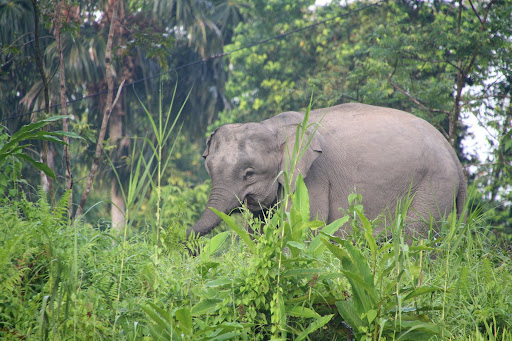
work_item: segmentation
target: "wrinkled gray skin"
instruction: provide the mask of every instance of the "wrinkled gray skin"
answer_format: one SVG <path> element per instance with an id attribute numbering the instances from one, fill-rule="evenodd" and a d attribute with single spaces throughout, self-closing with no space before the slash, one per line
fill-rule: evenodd
<path id="1" fill-rule="evenodd" d="M 454 201 L 459 215 L 466 196 L 466 182 L 461 165 L 452 147 L 436 129 L 424 120 L 399 110 L 352 103 L 311 111 L 309 122 L 321 122 L 307 151 L 296 169 L 303 175 L 310 197 L 311 218 L 321 218 L 329 223 L 343 216 L 342 210 L 348 207 L 347 195 L 354 192 L 362 194 L 365 212 L 369 219 L 393 217 L 398 199 L 406 197 L 410 189 L 414 196 L 409 212 L 407 225 L 411 234 L 425 235 L 428 227 L 421 219 L 439 218 L 451 212 Z M 231 124 L 220 127 L 208 138 L 204 155 L 206 168 L 212 180 L 212 189 L 206 209 L 191 230 L 201 235 L 208 234 L 221 220 L 209 207 L 228 213 L 240 206 L 240 202 L 246 202 L 251 211 L 257 212 L 270 207 L 277 202 L 283 179 L 279 174 L 284 168 L 286 150 L 293 150 L 296 128 L 303 120 L 303 114 L 296 112 L 286 112 L 259 123 Z"/>

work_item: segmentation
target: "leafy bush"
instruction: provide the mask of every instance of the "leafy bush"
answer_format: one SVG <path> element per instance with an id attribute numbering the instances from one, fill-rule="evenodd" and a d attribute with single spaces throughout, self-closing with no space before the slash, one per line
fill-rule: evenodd
<path id="1" fill-rule="evenodd" d="M 179 185 L 172 185 L 162 186 L 161 195 L 165 200 L 163 199 L 161 217 L 163 226 L 173 229 L 174 225 L 178 225 L 181 227 L 191 227 L 199 217 L 206 205 L 211 187 L 210 181 L 206 181 L 194 187 L 186 183 Z M 156 193 L 152 193 L 146 205 L 149 208 L 154 207 L 157 200 Z M 146 216 L 137 217 L 139 221 L 147 220 Z"/>

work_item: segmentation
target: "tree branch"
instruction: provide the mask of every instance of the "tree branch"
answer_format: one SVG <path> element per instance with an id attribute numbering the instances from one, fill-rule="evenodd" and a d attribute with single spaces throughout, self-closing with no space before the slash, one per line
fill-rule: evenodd
<path id="1" fill-rule="evenodd" d="M 98 168 L 103 149 L 103 144 L 109 118 L 113 108 L 113 93 L 114 89 L 113 70 L 111 62 L 113 39 L 115 30 L 117 13 L 119 2 L 118 0 L 114 0 L 112 6 L 112 13 L 106 48 L 105 59 L 108 93 L 101 126 L 92 167 L 88 179 L 87 183 L 78 208 L 75 214 L 75 218 L 80 216 L 83 212 L 85 202 L 91 190 Z"/>
<path id="2" fill-rule="evenodd" d="M 393 81 L 391 76 L 390 75 L 389 80 L 389 81 L 393 88 L 395 89 L 406 96 L 414 103 L 421 108 L 427 111 L 427 113 L 433 120 L 433 116 L 429 112 L 434 112 L 441 113 L 449 115 L 451 113 L 449 112 L 444 110 L 431 108 L 428 107 L 415 98 L 408 92 L 400 87 L 395 83 Z M 436 126 L 447 139 L 448 139 L 449 136 L 443 128 L 434 122 Z"/>
<path id="3" fill-rule="evenodd" d="M 473 11 L 477 17 L 481 24 L 481 25 L 485 27 L 485 22 L 483 21 L 482 20 L 478 13 L 477 13 L 476 9 L 473 4 L 472 0 L 469 0 L 469 2 L 473 10 Z"/>
<path id="4" fill-rule="evenodd" d="M 457 62 L 459 71 L 456 76 L 456 92 L 454 100 L 454 109 L 449 116 L 449 140 L 453 147 L 455 145 L 457 134 L 457 126 L 462 109 L 461 100 L 462 102 L 462 93 L 468 75 L 469 75 L 479 53 L 479 47 L 478 43 L 475 47 L 470 60 L 466 67 L 463 66 L 463 61 L 459 56 L 458 63 Z M 480 28 L 480 32 L 483 32 L 486 28 L 485 24 L 488 18 L 489 12 L 495 0 L 491 0 L 488 5 L 483 19 L 479 16 L 471 1 L 470 2 L 474 12 L 477 16 L 481 24 Z M 456 33 L 457 37 L 461 36 L 462 8 L 462 0 L 459 0 L 459 8 Z"/>
<path id="5" fill-rule="evenodd" d="M 39 42 L 39 10 L 37 0 L 32 0 L 32 4 L 34 12 L 34 26 L 36 63 L 38 69 L 43 83 L 44 104 L 45 114 L 50 117 L 49 106 L 49 92 L 48 79 L 45 73 L 42 58 Z M 46 177 L 48 184 L 48 188 L 51 202 L 55 205 L 54 188 L 53 180 L 50 176 L 46 175 Z M 52 165 L 48 163 L 48 158 L 49 150 L 48 141 L 43 141 L 43 153 L 42 158 L 44 163 L 48 165 L 51 169 Z M 31 118 L 31 122 L 34 122 L 37 118 L 35 113 L 33 113 Z M 47 131 L 49 127 L 45 126 L 43 130 Z"/>

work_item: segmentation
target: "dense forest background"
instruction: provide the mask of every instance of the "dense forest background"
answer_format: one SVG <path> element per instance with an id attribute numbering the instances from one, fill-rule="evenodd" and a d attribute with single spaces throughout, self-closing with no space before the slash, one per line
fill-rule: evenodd
<path id="1" fill-rule="evenodd" d="M 97 1 L 91 2 L 10 0 L 0 2 L 1 41 L 0 108 L 3 132 L 11 135 L 27 123 L 59 114 L 71 115 L 71 119 L 52 124 L 48 129 L 71 131 L 82 138 L 72 138 L 68 149 L 50 142 L 36 144 L 26 153 L 48 165 L 56 174 L 56 180 L 37 175 L 31 167 L 23 167 L 24 183 L 16 185 L 29 196 L 40 184 L 54 199 L 71 187 L 73 192 L 70 216 L 74 217 L 87 184 L 88 175 L 94 163 L 98 140 L 101 145 L 97 173 L 90 194 L 83 204 L 87 220 L 94 223 L 111 221 L 116 226 L 122 226 L 125 206 L 120 188 L 128 185 L 131 157 L 151 128 L 144 108 L 154 115 L 173 101 L 172 116 L 185 104 L 177 124 L 182 128 L 165 174 L 166 195 L 176 197 L 201 183 L 206 177 L 200 158 L 206 133 L 219 125 L 231 122 L 259 121 L 286 110 L 304 110 L 312 95 L 314 108 L 354 101 L 403 109 L 428 120 L 438 128 L 456 149 L 468 172 L 469 180 L 498 229 L 510 227 L 512 220 L 512 151 L 511 4 L 510 0 L 490 1 L 445 1 L 335 2 L 317 6 L 313 0 L 290 1 L 202 1 L 180 0 L 134 1 Z M 488 152 L 478 159 L 476 150 L 461 148 L 461 140 L 472 138 L 467 125 L 471 120 L 486 131 L 486 141 L 480 141 Z M 118 97 L 108 116 L 104 142 L 100 140 L 103 114 L 107 105 L 109 74 Z M 108 33 L 112 27 L 111 65 L 106 65 Z M 2 190 L 7 193 L 9 175 L 4 173 Z M 120 181 L 116 181 L 111 165 L 115 167 Z M 163 152 L 169 154 L 170 142 Z"/>
<path id="2" fill-rule="evenodd" d="M 72 0 L 0 0 L 0 338 L 7 340 L 350 340 L 512 340 L 512 0 L 380 1 L 254 0 Z M 456 150 L 468 175 L 469 197 L 461 217 L 450 214 L 424 237 L 412 240 L 403 233 L 410 199 L 400 201 L 384 234 L 375 237 L 376 222 L 366 219 L 359 194 L 350 194 L 345 216 L 326 226 L 325 222 L 310 221 L 308 192 L 299 175 L 294 194 L 285 185 L 282 202 L 266 217 L 255 217 L 241 207 L 241 215 L 220 215 L 224 223 L 207 237 L 186 236 L 186 231 L 197 219 L 207 201 L 210 183 L 201 158 L 208 134 L 221 124 L 263 120 L 284 111 L 326 107 L 347 102 L 359 102 L 406 110 L 432 123 Z M 347 226 L 343 240 L 334 234 Z"/>

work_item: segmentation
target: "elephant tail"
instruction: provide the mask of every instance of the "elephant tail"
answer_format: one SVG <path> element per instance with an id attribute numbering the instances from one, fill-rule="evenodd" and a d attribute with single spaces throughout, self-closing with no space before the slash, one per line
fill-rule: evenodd
<path id="1" fill-rule="evenodd" d="M 457 216 L 461 217 L 463 213 L 464 209 L 464 205 L 466 201 L 467 197 L 467 179 L 464 171 L 463 168 L 458 159 L 457 160 L 458 166 L 459 180 L 460 178 L 459 186 L 456 199 L 456 204 Z M 464 219 L 465 221 L 465 216 Z"/>
<path id="2" fill-rule="evenodd" d="M 465 202 L 467 197 L 467 188 L 464 179 L 459 187 L 459 191 L 456 200 L 456 204 L 457 214 L 459 217 L 463 213 L 464 205 Z"/>

